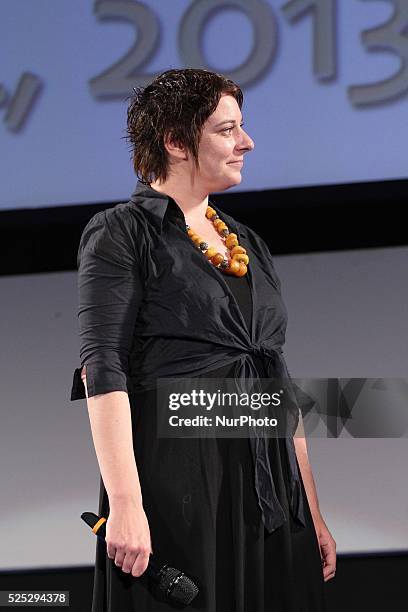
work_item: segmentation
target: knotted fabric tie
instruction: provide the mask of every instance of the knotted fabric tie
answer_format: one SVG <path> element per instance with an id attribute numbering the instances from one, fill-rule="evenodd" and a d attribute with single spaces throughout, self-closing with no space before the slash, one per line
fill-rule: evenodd
<path id="1" fill-rule="evenodd" d="M 278 499 L 269 458 L 269 438 L 265 433 L 265 426 L 254 425 L 252 429 L 254 435 L 249 438 L 254 463 L 255 485 L 259 506 L 262 512 L 262 520 L 267 530 L 271 533 L 287 521 L 284 511 Z M 254 379 L 253 389 L 257 390 L 260 388 L 259 375 L 253 360 L 252 356 L 256 355 L 262 359 L 268 377 L 287 378 L 289 383 L 289 376 L 280 355 L 282 351 L 278 348 L 270 348 L 260 345 L 252 345 L 247 351 L 242 353 L 235 366 L 234 375 L 237 385 L 241 392 L 248 392 L 247 378 Z M 290 477 L 290 496 L 289 503 L 292 515 L 304 526 L 306 525 L 304 513 L 304 509 L 300 478 L 297 464 L 293 436 L 285 435 L 285 441 Z"/>

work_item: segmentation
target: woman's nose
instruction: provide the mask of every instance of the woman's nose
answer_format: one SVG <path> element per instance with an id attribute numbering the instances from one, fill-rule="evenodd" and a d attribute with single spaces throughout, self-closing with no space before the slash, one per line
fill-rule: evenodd
<path id="1" fill-rule="evenodd" d="M 254 149 L 255 145 L 254 141 L 245 133 L 245 135 L 241 144 L 241 148 L 242 148 L 246 149 L 250 151 Z"/>

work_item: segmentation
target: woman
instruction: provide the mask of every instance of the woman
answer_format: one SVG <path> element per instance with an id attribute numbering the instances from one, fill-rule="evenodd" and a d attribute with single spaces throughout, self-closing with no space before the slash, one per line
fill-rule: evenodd
<path id="1" fill-rule="evenodd" d="M 98 539 L 92 612 L 107 610 L 165 611 L 173 608 L 157 591 L 145 570 L 152 552 L 156 561 L 185 571 L 201 589 L 190 608 L 207 612 L 325 611 L 323 584 L 335 573 L 335 543 L 321 516 L 304 438 L 164 438 L 157 435 L 157 415 L 166 408 L 157 398 L 158 381 L 167 377 L 224 378 L 241 379 L 288 375 L 281 348 L 285 339 L 287 313 L 280 292 L 280 286 L 267 245 L 253 230 L 219 210 L 208 198 L 209 193 L 223 191 L 240 183 L 244 155 L 255 147 L 242 127 L 242 92 L 238 86 L 221 75 L 206 70 L 186 69 L 166 71 L 145 88 L 136 90 L 128 108 L 128 136 L 132 145 L 134 167 L 139 180 L 130 201 L 95 214 L 84 229 L 79 248 L 79 314 L 81 367 L 75 370 L 71 400 L 86 397 L 94 443 L 101 473 L 99 515 L 107 516 L 106 543 Z"/>

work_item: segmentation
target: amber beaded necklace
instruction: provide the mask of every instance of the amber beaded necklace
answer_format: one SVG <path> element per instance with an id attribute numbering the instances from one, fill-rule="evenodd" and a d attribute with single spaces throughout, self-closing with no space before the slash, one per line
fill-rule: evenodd
<path id="1" fill-rule="evenodd" d="M 219 217 L 215 210 L 209 205 L 206 211 L 206 217 L 211 221 L 225 243 L 225 245 L 229 251 L 230 257 L 226 258 L 213 247 L 211 247 L 186 223 L 186 230 L 192 241 L 204 254 L 207 259 L 216 267 L 225 273 L 234 275 L 240 277 L 246 274 L 249 259 L 245 248 L 239 245 L 237 234 L 230 232 L 226 224 Z"/>

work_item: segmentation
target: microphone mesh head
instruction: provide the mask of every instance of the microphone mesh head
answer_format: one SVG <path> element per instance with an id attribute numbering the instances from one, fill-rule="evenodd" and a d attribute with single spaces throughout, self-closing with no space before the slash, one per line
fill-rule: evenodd
<path id="1" fill-rule="evenodd" d="M 167 567 L 165 571 L 163 572 L 160 580 L 159 587 L 166 595 L 171 600 L 180 604 L 187 605 L 191 602 L 198 593 L 198 588 L 193 581 L 182 572 L 181 571 L 171 567 Z"/>

